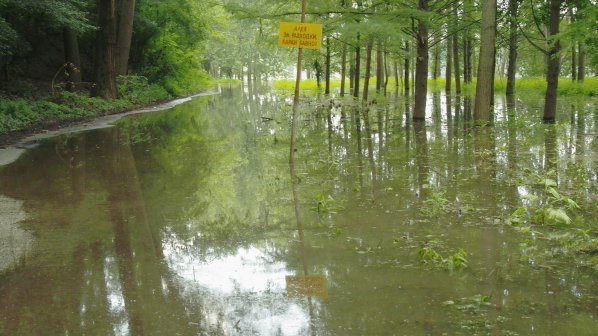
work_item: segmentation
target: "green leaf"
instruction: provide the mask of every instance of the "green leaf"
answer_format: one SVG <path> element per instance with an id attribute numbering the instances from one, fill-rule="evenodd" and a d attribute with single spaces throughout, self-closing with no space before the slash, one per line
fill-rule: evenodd
<path id="1" fill-rule="evenodd" d="M 571 223 L 571 220 L 564 209 L 561 209 L 549 208 L 545 210 L 545 215 L 549 220 L 554 221 L 561 224 L 567 224 L 567 225 Z"/>

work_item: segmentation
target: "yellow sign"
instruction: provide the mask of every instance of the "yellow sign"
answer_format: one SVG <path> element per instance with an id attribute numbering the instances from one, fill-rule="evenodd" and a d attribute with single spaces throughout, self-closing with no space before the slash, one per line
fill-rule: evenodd
<path id="1" fill-rule="evenodd" d="M 308 275 L 304 276 L 286 276 L 286 280 L 287 292 L 290 296 L 313 296 L 325 299 L 328 295 L 326 279 L 323 275 Z"/>
<path id="2" fill-rule="evenodd" d="M 321 47 L 322 31 L 322 24 L 301 23 L 285 22 L 280 22 L 278 41 L 278 46 L 283 46 L 299 48 L 319 49 Z"/>

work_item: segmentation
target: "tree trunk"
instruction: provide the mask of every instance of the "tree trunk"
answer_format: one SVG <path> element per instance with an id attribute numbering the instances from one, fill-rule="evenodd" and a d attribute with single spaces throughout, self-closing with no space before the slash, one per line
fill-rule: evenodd
<path id="1" fill-rule="evenodd" d="M 382 49 L 382 43 L 380 38 L 379 37 L 377 43 L 376 64 L 376 93 L 379 94 L 381 90 L 383 82 L 383 67 L 382 69 L 383 64 Z"/>
<path id="2" fill-rule="evenodd" d="M 434 48 L 433 55 L 433 79 L 436 81 L 439 76 L 440 70 L 440 51 L 438 43 Z"/>
<path id="3" fill-rule="evenodd" d="M 341 62 L 341 77 L 340 92 L 340 96 L 343 97 L 345 93 L 345 88 L 346 68 L 346 67 L 347 45 L 345 43 L 343 46 Z"/>
<path id="4" fill-rule="evenodd" d="M 398 94 L 399 82 L 400 79 L 399 74 L 399 67 L 396 61 L 397 60 L 393 60 L 394 73 L 395 79 L 395 90 Z"/>
<path id="5" fill-rule="evenodd" d="M 359 87 L 360 65 L 360 34 L 358 31 L 357 36 L 357 42 L 355 52 L 355 64 L 354 85 L 354 91 L 353 96 L 356 98 L 360 97 L 359 96 Z"/>
<path id="6" fill-rule="evenodd" d="M 355 58 L 352 52 L 349 56 L 349 94 L 353 94 L 354 84 L 354 77 L 355 71 L 354 60 Z"/>
<path id="7" fill-rule="evenodd" d="M 320 62 L 319 62 L 317 58 L 314 62 L 315 73 L 317 86 L 318 89 L 321 89 L 321 81 L 322 71 Z"/>
<path id="8" fill-rule="evenodd" d="M 117 75 L 126 75 L 128 72 L 128 66 L 133 30 L 133 26 L 136 0 L 121 0 L 121 8 L 118 28 L 117 45 Z"/>
<path id="9" fill-rule="evenodd" d="M 8 62 L 8 56 L 0 56 L 0 89 L 6 89 L 8 80 L 9 79 Z"/>
<path id="10" fill-rule="evenodd" d="M 410 58 L 409 53 L 410 49 L 409 42 L 406 42 L 405 48 L 406 54 L 404 62 L 404 91 L 406 95 L 409 95 L 410 89 Z"/>
<path id="11" fill-rule="evenodd" d="M 78 40 L 75 31 L 69 28 L 63 28 L 64 52 L 66 67 L 68 78 L 66 88 L 70 91 L 74 91 L 77 87 L 81 80 L 81 73 L 79 48 L 78 44 Z"/>
<path id="12" fill-rule="evenodd" d="M 518 45 L 517 22 L 518 8 L 519 4 L 519 0 L 509 0 L 509 23 L 510 27 L 509 38 L 509 51 L 507 73 L 507 78 L 506 95 L 513 95 L 515 91 L 516 72 L 517 50 Z"/>
<path id="13" fill-rule="evenodd" d="M 386 96 L 389 78 L 388 59 L 388 52 L 385 46 L 384 53 L 383 61 L 384 65 L 384 86 L 383 91 L 384 89 L 384 95 Z"/>
<path id="14" fill-rule="evenodd" d="M 558 54 L 560 50 L 560 41 L 554 37 L 559 34 L 561 0 L 550 0 L 550 5 L 549 38 L 552 39 L 550 48 L 548 53 L 547 82 L 547 88 L 545 98 L 543 118 L 545 122 L 554 122 L 556 115 L 557 89 L 558 87 L 558 77 L 560 69 L 560 64 Z"/>
<path id="15" fill-rule="evenodd" d="M 481 41 L 478 74 L 478 79 L 476 89 L 476 95 L 474 105 L 474 120 L 477 125 L 484 125 L 490 122 L 490 112 L 492 97 L 493 78 L 495 61 L 496 20 L 496 0 L 482 0 L 482 7 L 481 32 L 480 39 Z"/>
<path id="16" fill-rule="evenodd" d="M 572 51 L 571 58 L 571 71 L 572 81 L 577 81 L 577 69 L 578 71 L 577 60 L 578 56 L 577 55 L 575 43 L 574 43 L 571 50 Z"/>
<path id="17" fill-rule="evenodd" d="M 331 66 L 330 61 L 331 63 L 330 42 L 329 37 L 326 37 L 326 54 L 325 83 L 325 94 L 328 95 L 330 94 L 330 75 L 331 71 L 330 66 Z"/>
<path id="18" fill-rule="evenodd" d="M 374 40 L 373 42 L 373 36 L 370 36 L 367 46 L 366 53 L 365 75 L 364 79 L 363 100 L 363 101 L 367 103 L 368 99 L 369 89 L 369 84 L 371 73 L 371 59 Z"/>
<path id="19" fill-rule="evenodd" d="M 449 37 L 447 40 L 446 64 L 445 73 L 445 81 L 446 79 L 445 87 L 445 91 L 448 95 L 451 91 L 452 67 L 452 39 Z"/>
<path id="20" fill-rule="evenodd" d="M 460 66 L 459 51 L 458 34 L 456 31 L 453 35 L 453 56 L 454 68 L 453 70 L 455 78 L 455 90 L 456 94 L 460 94 L 461 92 Z M 458 13 L 457 8 L 455 5 L 453 12 L 455 20 L 454 26 L 457 27 L 457 23 Z"/>
<path id="21" fill-rule="evenodd" d="M 472 41 L 471 43 L 471 38 L 466 35 L 468 35 L 466 32 L 464 37 L 463 35 L 463 83 L 467 84 L 470 83 L 472 78 L 471 73 L 471 47 Z"/>
<path id="22" fill-rule="evenodd" d="M 578 55 L 579 59 L 578 63 L 577 80 L 580 83 L 584 81 L 585 75 L 585 57 L 586 53 L 585 46 L 584 42 L 579 42 Z"/>
<path id="23" fill-rule="evenodd" d="M 116 25 L 115 0 L 98 0 L 98 26 L 96 46 L 95 79 L 96 83 L 92 93 L 93 96 L 97 96 L 106 99 L 117 99 L 116 74 Z"/>
<path id="24" fill-rule="evenodd" d="M 428 53 L 429 49 L 428 44 L 428 30 L 423 21 L 419 21 L 418 25 L 417 42 L 417 53 L 415 79 L 415 97 L 413 115 L 413 120 L 424 120 L 425 116 L 427 92 L 427 87 L 428 65 L 429 57 Z M 428 0 L 419 0 L 418 8 L 422 11 L 428 11 Z"/>

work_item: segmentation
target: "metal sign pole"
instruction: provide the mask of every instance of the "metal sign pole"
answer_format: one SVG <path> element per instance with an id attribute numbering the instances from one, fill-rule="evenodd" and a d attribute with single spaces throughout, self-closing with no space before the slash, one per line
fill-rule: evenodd
<path id="1" fill-rule="evenodd" d="M 294 167 L 295 162 L 296 142 L 296 132 L 298 115 L 299 105 L 299 100 L 301 75 L 302 55 L 303 48 L 299 48 L 298 50 L 296 78 L 295 85 L 293 103 L 292 113 L 291 136 L 290 155 L 289 159 L 289 163 Z M 307 4 L 307 0 L 302 0 L 301 19 L 301 23 L 305 23 L 305 16 Z M 296 178 L 293 175 L 292 178 Z"/>

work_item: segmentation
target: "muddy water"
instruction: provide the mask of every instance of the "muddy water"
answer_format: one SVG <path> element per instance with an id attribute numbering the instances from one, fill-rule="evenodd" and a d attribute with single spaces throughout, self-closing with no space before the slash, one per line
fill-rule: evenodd
<path id="1" fill-rule="evenodd" d="M 227 88 L 218 96 L 198 98 L 170 110 L 122 119 L 116 127 L 64 135 L 43 141 L 0 169 L 0 245 L 0 335 L 485 335 L 594 335 L 598 329 L 597 190 L 597 100 L 563 99 L 557 126 L 538 124 L 539 96 L 508 103 L 498 96 L 494 127 L 484 131 L 469 127 L 471 101 L 430 94 L 426 125 L 410 124 L 405 111 L 411 102 L 404 97 L 390 98 L 368 108 L 331 105 L 321 97 L 304 98 L 294 198 L 288 163 L 290 109 L 286 95 Z M 540 209 L 563 211 L 571 221 L 536 217 Z M 466 268 L 455 261 L 459 249 L 465 251 Z M 422 251 L 434 251 L 439 257 L 422 257 Z M 580 209 L 566 205 L 573 199 Z"/>

